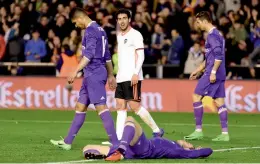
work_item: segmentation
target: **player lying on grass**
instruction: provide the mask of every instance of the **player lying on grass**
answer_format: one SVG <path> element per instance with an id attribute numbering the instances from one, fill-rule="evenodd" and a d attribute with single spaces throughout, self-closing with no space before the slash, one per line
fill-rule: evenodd
<path id="1" fill-rule="evenodd" d="M 97 145 L 89 145 L 85 146 L 83 150 L 83 154 L 86 159 L 104 159 L 107 161 L 119 161 L 123 159 L 158 159 L 162 158 L 173 159 L 194 159 L 198 158 L 207 157 L 211 155 L 213 151 L 211 148 L 199 148 L 201 147 L 196 148 L 191 144 L 187 142 L 182 140 L 178 141 L 173 141 L 163 138 L 159 137 L 155 137 L 151 139 L 147 139 L 139 123 L 132 117 L 128 117 L 126 121 L 122 138 L 119 144 L 111 146 L 112 147 Z"/>

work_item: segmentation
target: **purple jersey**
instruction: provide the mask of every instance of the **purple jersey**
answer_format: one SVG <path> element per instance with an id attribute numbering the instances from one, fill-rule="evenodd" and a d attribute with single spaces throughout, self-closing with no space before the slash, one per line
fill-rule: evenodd
<path id="1" fill-rule="evenodd" d="M 134 146 L 130 146 L 126 151 L 125 158 L 128 159 L 159 159 L 163 158 L 174 159 L 193 159 L 203 157 L 207 157 L 212 154 L 213 150 L 209 148 L 205 148 L 198 150 L 186 150 L 180 146 L 177 142 L 169 140 L 164 138 L 158 137 L 150 139 L 147 139 L 143 133 L 137 142 Z M 112 146 L 108 155 L 109 157 L 116 150 L 118 146 Z"/>
<path id="2" fill-rule="evenodd" d="M 111 59 L 111 55 L 109 51 L 108 45 L 108 41 L 106 33 L 103 28 L 99 26 L 96 22 L 92 21 L 86 29 L 85 32 L 84 37 L 82 41 L 82 55 L 87 58 L 89 59 L 89 63 L 84 69 L 84 77 L 88 77 L 94 74 L 96 75 L 103 76 L 107 76 L 106 67 L 105 68 L 106 61 L 112 60 Z"/>
<path id="3" fill-rule="evenodd" d="M 216 76 L 217 80 L 225 80 L 226 78 L 225 59 L 225 41 L 223 37 L 219 31 L 215 28 L 213 28 L 208 34 L 205 45 L 206 52 L 205 56 L 206 60 L 206 69 L 204 74 L 207 76 L 211 76 L 210 75 L 214 65 L 215 60 L 220 60 L 222 61 L 216 73 Z"/>

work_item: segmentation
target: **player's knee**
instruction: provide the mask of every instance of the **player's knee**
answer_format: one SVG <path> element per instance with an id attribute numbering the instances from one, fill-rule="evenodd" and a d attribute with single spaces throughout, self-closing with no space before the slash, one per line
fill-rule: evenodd
<path id="1" fill-rule="evenodd" d="M 197 102 L 201 101 L 202 97 L 202 96 L 197 94 L 193 94 L 192 96 L 193 100 L 193 102 Z"/>
<path id="2" fill-rule="evenodd" d="M 135 112 L 138 112 L 141 106 L 140 107 L 140 102 L 134 101 L 129 101 L 128 104 L 129 102 L 129 106 L 131 109 L 132 110 Z"/>
<path id="3" fill-rule="evenodd" d="M 75 110 L 79 112 L 83 112 L 87 111 L 87 107 L 85 105 L 78 103 L 76 103 Z"/>
<path id="4" fill-rule="evenodd" d="M 219 98 L 214 100 L 216 106 L 219 107 L 223 106 L 224 104 L 224 98 Z"/>

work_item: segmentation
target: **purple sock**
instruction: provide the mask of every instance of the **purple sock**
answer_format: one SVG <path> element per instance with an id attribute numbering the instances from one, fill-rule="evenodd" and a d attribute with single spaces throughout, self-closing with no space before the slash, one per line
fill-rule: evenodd
<path id="1" fill-rule="evenodd" d="M 64 142 L 68 144 L 72 144 L 73 141 L 79 130 L 82 126 L 85 120 L 86 114 L 85 112 L 79 113 L 76 112 L 75 115 L 74 119 L 72 123 L 69 131 L 68 134 L 65 139 Z"/>
<path id="2" fill-rule="evenodd" d="M 203 106 L 202 102 L 195 102 L 194 104 L 193 102 L 194 111 L 194 115 L 196 122 L 196 129 L 202 129 L 202 125 L 203 111 Z"/>
<path id="3" fill-rule="evenodd" d="M 119 142 L 117 136 L 115 129 L 114 122 L 112 118 L 111 113 L 110 114 L 109 110 L 107 110 L 105 111 L 100 114 L 100 118 L 102 119 L 103 125 L 106 131 L 110 141 L 113 145 L 118 143 Z"/>
<path id="4" fill-rule="evenodd" d="M 222 132 L 228 132 L 228 113 L 225 105 L 223 105 L 218 108 L 218 112 L 219 116 L 222 129 Z"/>
<path id="5" fill-rule="evenodd" d="M 135 127 L 128 125 L 126 126 L 125 126 L 122 138 L 120 142 L 119 150 L 123 155 L 124 153 L 129 145 L 130 145 L 130 143 L 134 137 L 135 133 Z"/>

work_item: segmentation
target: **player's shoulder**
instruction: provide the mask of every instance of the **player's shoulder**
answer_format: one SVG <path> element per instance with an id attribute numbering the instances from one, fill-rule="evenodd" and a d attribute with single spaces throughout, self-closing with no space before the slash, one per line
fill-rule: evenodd
<path id="1" fill-rule="evenodd" d="M 103 31 L 105 30 L 94 21 L 92 22 L 91 23 L 87 28 L 86 27 L 85 33 L 90 34 L 95 34 L 101 31 Z"/>
<path id="2" fill-rule="evenodd" d="M 130 32 L 132 33 L 130 33 L 132 37 L 143 37 L 141 33 L 137 30 L 133 28 L 132 28 Z"/>

